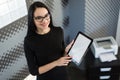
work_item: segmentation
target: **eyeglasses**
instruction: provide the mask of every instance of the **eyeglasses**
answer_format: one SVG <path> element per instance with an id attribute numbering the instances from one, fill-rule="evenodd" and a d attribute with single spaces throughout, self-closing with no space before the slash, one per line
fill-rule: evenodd
<path id="1" fill-rule="evenodd" d="M 34 17 L 35 20 L 39 22 L 42 22 L 45 18 L 45 20 L 49 20 L 50 18 L 50 14 L 48 12 L 44 17 L 40 16 Z"/>

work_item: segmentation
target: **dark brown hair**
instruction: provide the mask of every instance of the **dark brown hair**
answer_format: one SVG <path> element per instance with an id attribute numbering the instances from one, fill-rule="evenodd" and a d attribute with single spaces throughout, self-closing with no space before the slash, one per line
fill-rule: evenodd
<path id="1" fill-rule="evenodd" d="M 32 4 L 31 5 L 29 8 L 28 13 L 28 29 L 27 36 L 34 34 L 37 28 L 36 28 L 33 17 L 34 13 L 34 12 L 36 9 L 37 8 L 46 8 L 48 12 L 50 15 L 50 22 L 49 27 L 54 27 L 53 24 L 52 20 L 52 16 L 48 8 L 44 3 L 38 1 L 36 2 L 35 2 Z"/>

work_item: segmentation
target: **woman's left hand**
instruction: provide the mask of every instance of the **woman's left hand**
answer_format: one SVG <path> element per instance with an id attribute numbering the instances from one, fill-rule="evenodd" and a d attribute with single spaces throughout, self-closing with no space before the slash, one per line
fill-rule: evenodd
<path id="1" fill-rule="evenodd" d="M 65 55 L 67 55 L 67 53 L 71 47 L 74 41 L 73 39 L 70 43 L 70 45 L 69 43 L 65 49 Z"/>

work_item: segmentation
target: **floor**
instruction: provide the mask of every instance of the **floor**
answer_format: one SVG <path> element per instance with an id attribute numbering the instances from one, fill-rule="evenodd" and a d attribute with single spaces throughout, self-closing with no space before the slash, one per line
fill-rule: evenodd
<path id="1" fill-rule="evenodd" d="M 30 74 L 23 80 L 36 80 L 36 76 L 34 76 Z"/>

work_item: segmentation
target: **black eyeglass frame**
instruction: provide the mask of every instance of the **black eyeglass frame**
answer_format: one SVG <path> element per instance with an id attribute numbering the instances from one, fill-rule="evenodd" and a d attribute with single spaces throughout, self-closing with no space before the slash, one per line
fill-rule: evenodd
<path id="1" fill-rule="evenodd" d="M 50 14 L 48 12 L 44 17 L 40 16 L 38 16 L 34 17 L 35 20 L 41 22 L 46 18 L 46 20 L 50 19 Z"/>

